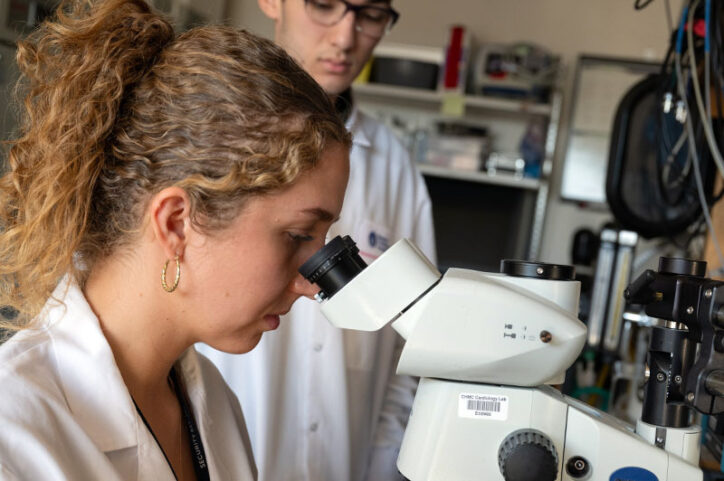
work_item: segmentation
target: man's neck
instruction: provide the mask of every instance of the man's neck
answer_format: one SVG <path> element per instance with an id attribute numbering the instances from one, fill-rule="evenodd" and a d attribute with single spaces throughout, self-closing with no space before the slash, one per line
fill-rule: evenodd
<path id="1" fill-rule="evenodd" d="M 334 104 L 335 109 L 342 120 L 346 122 L 348 119 L 353 107 L 353 99 L 352 95 L 351 88 L 349 88 L 338 95 L 331 98 Z"/>

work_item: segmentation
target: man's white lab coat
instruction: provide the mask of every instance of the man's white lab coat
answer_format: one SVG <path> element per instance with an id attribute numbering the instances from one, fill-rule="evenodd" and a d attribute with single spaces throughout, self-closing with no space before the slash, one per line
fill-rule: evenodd
<path id="1" fill-rule="evenodd" d="M 0 347 L 0 480 L 51 480 L 129 480 L 174 481 L 174 476 L 158 445 L 138 414 L 96 317 L 76 284 L 72 282 L 65 294 L 66 279 L 56 291 L 55 296 L 64 298 L 64 306 L 50 300 L 41 316 L 39 328 L 19 332 Z M 211 363 L 192 348 L 183 354 L 178 363 L 201 435 L 212 480 L 255 480 L 256 472 L 243 417 L 237 400 Z"/>
<path id="2" fill-rule="evenodd" d="M 333 328 L 322 315 L 316 303 L 305 298 L 296 303 L 277 331 L 265 334 L 257 347 L 248 354 L 237 356 L 220 353 L 205 346 L 199 347 L 217 366 L 226 380 L 239 397 L 247 421 L 261 481 L 391 481 L 397 478 L 395 462 L 417 383 L 411 377 L 395 375 L 396 359 L 402 340 L 388 325 L 379 332 L 358 332 Z M 354 108 L 347 123 L 354 140 L 351 156 L 350 177 L 340 220 L 332 226 L 329 236 L 350 234 L 356 242 L 364 260 L 369 263 L 400 238 L 411 238 L 434 263 L 435 249 L 430 198 L 422 177 L 415 168 L 406 150 L 388 129 Z"/>

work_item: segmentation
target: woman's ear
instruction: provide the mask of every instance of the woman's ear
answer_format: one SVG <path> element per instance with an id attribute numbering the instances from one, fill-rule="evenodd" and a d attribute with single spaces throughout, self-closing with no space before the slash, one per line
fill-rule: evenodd
<path id="1" fill-rule="evenodd" d="M 186 191 L 179 187 L 168 187 L 157 194 L 152 198 L 149 210 L 151 227 L 157 241 L 168 259 L 172 259 L 176 256 L 182 257 L 185 249 L 191 222 L 190 216 L 191 208 L 190 199 Z"/>

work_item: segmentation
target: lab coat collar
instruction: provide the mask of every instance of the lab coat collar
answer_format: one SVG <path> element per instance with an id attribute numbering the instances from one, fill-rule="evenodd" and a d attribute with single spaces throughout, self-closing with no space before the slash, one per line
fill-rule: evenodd
<path id="1" fill-rule="evenodd" d="M 107 452 L 138 445 L 138 419 L 133 401 L 125 385 L 108 342 L 103 334 L 97 317 L 93 312 L 77 283 L 67 275 L 59 284 L 53 295 L 44 308 L 45 328 L 56 346 L 62 346 L 63 352 L 55 352 L 59 358 L 58 369 L 61 386 L 71 412 L 80 425 L 102 451 Z"/>
<path id="2" fill-rule="evenodd" d="M 199 432 L 204 433 L 208 431 L 211 422 L 207 407 L 207 403 L 206 394 L 208 390 L 204 383 L 204 379 L 202 375 L 197 352 L 192 345 L 182 354 L 177 363 L 180 370 L 186 392 L 191 405 L 194 416 Z"/>
<path id="3" fill-rule="evenodd" d="M 364 116 L 355 105 L 347 120 L 346 125 L 347 130 L 351 132 L 353 136 L 353 144 L 361 147 L 368 148 L 372 145 L 370 140 L 372 133 L 367 131 L 364 120 Z"/>

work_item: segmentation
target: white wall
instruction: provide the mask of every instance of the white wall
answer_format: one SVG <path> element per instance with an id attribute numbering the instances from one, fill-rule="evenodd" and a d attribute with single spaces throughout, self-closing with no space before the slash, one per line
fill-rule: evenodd
<path id="1" fill-rule="evenodd" d="M 393 0 L 393 5 L 401 14 L 401 19 L 385 41 L 438 47 L 444 45 L 449 26 L 456 23 L 465 24 L 478 42 L 502 42 L 531 41 L 562 55 L 568 72 L 564 78 L 564 92 L 571 92 L 576 57 L 581 53 L 653 60 L 662 59 L 668 45 L 668 31 L 665 5 L 671 3 L 674 22 L 678 16 L 682 0 L 655 0 L 642 11 L 634 10 L 634 0 Z M 597 231 L 603 222 L 609 218 L 608 214 L 589 210 L 558 199 L 562 159 L 566 142 L 567 116 L 569 95 L 565 95 L 564 112 L 553 173 L 551 193 L 541 252 L 541 260 L 568 264 L 571 238 L 577 227 L 587 226 Z M 273 24 L 260 12 L 256 0 L 229 0 L 227 17 L 231 23 L 267 37 L 273 36 Z"/>
<path id="2" fill-rule="evenodd" d="M 199 13 L 202 17 L 210 20 L 214 22 L 220 21 L 224 16 L 225 12 L 227 9 L 227 0 L 178 0 L 180 4 L 188 6 L 192 8 Z M 235 0 L 229 0 L 229 2 L 233 2 Z"/>

